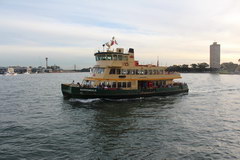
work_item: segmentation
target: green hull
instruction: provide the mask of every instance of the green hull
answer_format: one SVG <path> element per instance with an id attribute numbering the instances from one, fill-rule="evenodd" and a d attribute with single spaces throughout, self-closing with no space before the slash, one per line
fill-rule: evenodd
<path id="1" fill-rule="evenodd" d="M 87 88 L 83 88 L 75 86 L 73 86 L 69 84 L 62 84 L 61 87 L 62 92 L 65 98 L 81 98 L 85 99 L 96 98 L 108 98 L 115 99 L 134 98 L 144 97 L 157 96 L 163 96 L 175 94 L 179 93 L 188 92 L 188 86 L 185 84 L 183 84 L 179 86 L 174 86 L 170 88 L 161 88 L 149 89 L 133 90 L 111 89 L 107 89 Z"/>

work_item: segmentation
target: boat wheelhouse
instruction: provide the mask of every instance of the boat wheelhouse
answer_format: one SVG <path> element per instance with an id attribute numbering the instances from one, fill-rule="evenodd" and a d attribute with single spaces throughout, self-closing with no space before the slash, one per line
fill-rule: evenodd
<path id="1" fill-rule="evenodd" d="M 64 97 L 75 98 L 131 98 L 153 96 L 157 96 L 174 94 L 184 92 L 188 92 L 188 88 L 187 84 L 178 82 L 178 83 L 172 80 L 181 78 L 180 73 L 170 72 L 172 73 L 166 71 L 166 67 L 155 65 L 150 64 L 146 65 L 140 65 L 138 61 L 135 60 L 134 55 L 134 48 L 129 48 L 128 52 L 125 53 L 123 48 L 116 48 L 114 52 L 114 50 L 110 50 L 110 46 L 116 42 L 113 37 L 110 45 L 105 44 L 108 46 L 107 51 L 99 51 L 94 54 L 96 62 L 96 65 L 92 68 L 90 77 L 85 77 L 81 84 L 62 84 L 62 92 Z"/>

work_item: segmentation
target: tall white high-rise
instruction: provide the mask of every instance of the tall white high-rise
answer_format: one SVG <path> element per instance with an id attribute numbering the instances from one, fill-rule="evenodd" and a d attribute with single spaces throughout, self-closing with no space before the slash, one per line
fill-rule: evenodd
<path id="1" fill-rule="evenodd" d="M 219 69 L 220 67 L 220 44 L 217 44 L 217 42 L 215 42 L 211 45 L 210 46 L 210 68 L 215 69 Z"/>

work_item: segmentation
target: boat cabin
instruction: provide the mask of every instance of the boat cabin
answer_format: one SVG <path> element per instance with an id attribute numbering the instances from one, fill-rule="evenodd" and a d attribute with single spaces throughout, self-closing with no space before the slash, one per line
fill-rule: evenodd
<path id="1" fill-rule="evenodd" d="M 166 67 L 161 67 L 157 65 L 147 64 L 149 65 L 140 65 L 139 62 L 134 59 L 134 49 L 129 47 L 128 53 L 124 53 L 124 48 L 116 48 L 115 52 L 109 50 L 105 52 L 99 52 L 95 53 L 96 65 L 91 69 L 92 77 L 86 77 L 83 81 L 82 85 L 88 87 L 100 88 L 105 89 L 118 89 L 129 90 L 136 89 L 134 90 L 144 89 L 164 87 L 168 85 L 173 85 L 173 79 L 181 78 L 178 73 L 169 73 L 165 71 Z"/>

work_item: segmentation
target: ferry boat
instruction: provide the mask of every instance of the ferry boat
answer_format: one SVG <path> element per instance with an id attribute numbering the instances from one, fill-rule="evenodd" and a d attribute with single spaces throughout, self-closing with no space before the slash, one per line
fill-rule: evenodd
<path id="1" fill-rule="evenodd" d="M 142 65 L 134 59 L 134 49 L 130 47 L 127 53 L 125 53 L 123 48 L 117 48 L 114 50 L 109 48 L 113 45 L 117 43 L 113 36 L 111 41 L 103 45 L 103 51 L 99 51 L 94 54 L 96 61 L 96 65 L 92 68 L 90 77 L 85 77 L 81 83 L 61 84 L 61 89 L 64 97 L 69 98 L 81 98 L 85 99 L 94 98 L 106 98 L 115 99 L 134 98 L 154 96 L 162 96 L 175 94 L 184 92 L 188 92 L 188 84 L 179 82 L 174 82 L 174 79 L 180 79 L 181 77 L 179 73 L 173 72 L 167 72 L 166 67 L 160 66 L 157 61 L 157 65 L 147 64 L 149 65 Z M 106 52 L 104 46 L 107 46 Z"/>

